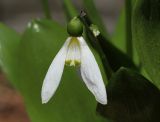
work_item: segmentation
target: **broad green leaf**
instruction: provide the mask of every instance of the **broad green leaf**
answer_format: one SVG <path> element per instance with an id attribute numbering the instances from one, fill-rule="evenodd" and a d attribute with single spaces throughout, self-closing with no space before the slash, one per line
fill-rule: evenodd
<path id="1" fill-rule="evenodd" d="M 66 30 L 62 27 L 56 23 L 51 21 L 45 20 L 33 20 L 28 26 L 22 37 L 21 41 L 17 48 L 18 54 L 14 58 L 10 57 L 12 62 L 14 60 L 14 69 L 13 71 L 10 66 L 4 66 L 8 68 L 6 69 L 11 71 L 6 75 L 12 74 L 11 80 L 17 87 L 21 93 L 24 98 L 27 110 L 29 114 L 30 118 L 32 122 L 102 122 L 104 121 L 101 117 L 96 115 L 96 102 L 93 96 L 88 90 L 81 79 L 76 71 L 76 68 L 69 67 L 65 67 L 64 73 L 59 87 L 55 95 L 49 103 L 42 105 L 41 100 L 41 94 L 40 96 L 41 91 L 42 83 L 49 66 L 54 57 L 61 47 L 67 37 Z M 6 48 L 6 51 L 9 51 L 8 46 L 5 44 L 3 48 Z M 12 50 L 15 51 L 16 49 Z M 15 45 L 10 45 L 13 46 Z"/>
<path id="2" fill-rule="evenodd" d="M 78 15 L 78 13 L 71 0 L 62 0 L 64 10 L 67 20 L 69 21 L 74 17 Z"/>
<path id="3" fill-rule="evenodd" d="M 93 23 L 97 25 L 101 33 L 106 37 L 108 37 L 108 33 L 102 20 L 100 14 L 99 16 L 99 12 L 98 12 L 94 2 L 94 0 L 83 0 L 83 4 L 89 17 Z"/>
<path id="4" fill-rule="evenodd" d="M 122 7 L 122 10 L 121 10 L 119 18 L 114 32 L 112 36 L 111 40 L 114 45 L 116 45 L 116 47 L 117 47 L 124 52 L 126 52 L 126 20 L 125 17 L 126 19 L 125 5 L 123 9 Z M 134 7 L 136 0 L 132 0 L 132 8 Z"/>
<path id="5" fill-rule="evenodd" d="M 142 63 L 144 66 L 147 72 L 153 81 L 156 85 L 156 86 L 160 88 L 160 70 L 159 72 L 160 66 L 160 24 L 160 0 L 138 0 L 135 6 L 133 20 L 133 26 L 132 24 L 133 30 L 133 37 L 137 47 L 138 53 Z"/>
<path id="6" fill-rule="evenodd" d="M 115 30 L 112 36 L 111 41 L 115 46 L 124 52 L 126 52 L 126 45 L 125 44 L 126 40 L 126 36 L 125 27 L 126 29 L 125 20 L 125 9 L 123 9 L 119 17 L 119 19 L 116 26 Z"/>
<path id="7" fill-rule="evenodd" d="M 113 70 L 113 71 L 117 71 L 120 67 L 124 66 L 125 67 L 131 68 L 135 70 L 138 70 L 137 66 L 136 66 L 132 60 L 123 52 L 112 44 L 112 43 L 108 41 L 103 39 L 104 38 L 99 38 L 99 42 L 102 48 L 102 49 L 106 56 L 110 65 Z"/>
<path id="8" fill-rule="evenodd" d="M 107 85 L 108 99 L 109 100 L 108 105 L 104 106 L 100 105 L 98 105 L 97 111 L 102 115 L 107 118 L 114 120 L 114 122 L 159 122 L 160 120 L 159 116 L 160 110 L 160 93 L 159 89 L 155 86 L 148 80 L 141 75 L 131 70 L 122 67 L 114 74 L 110 80 L 109 84 Z"/>
<path id="9" fill-rule="evenodd" d="M 0 65 L 5 73 L 9 74 L 8 78 L 12 77 L 12 72 L 14 72 L 14 68 L 15 60 L 16 50 L 20 40 L 20 35 L 13 30 L 1 23 L 0 24 Z"/>
<path id="10" fill-rule="evenodd" d="M 111 41 L 116 47 L 125 53 L 126 53 L 126 40 L 127 42 L 126 37 L 126 32 L 127 34 L 126 29 L 126 14 L 125 10 L 127 9 L 123 8 L 121 11 L 118 22 L 117 23 L 115 30 L 112 36 Z M 137 52 L 135 48 L 135 44 L 133 40 L 133 59 L 135 63 L 139 65 L 139 59 L 137 55 Z M 132 0 L 132 8 L 134 8 L 136 0 Z"/>

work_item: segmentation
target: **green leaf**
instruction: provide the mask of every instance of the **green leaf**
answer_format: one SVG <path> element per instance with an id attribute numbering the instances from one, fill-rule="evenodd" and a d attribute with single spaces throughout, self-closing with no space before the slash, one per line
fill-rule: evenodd
<path id="1" fill-rule="evenodd" d="M 121 11 L 118 22 L 117 23 L 115 30 L 112 36 L 111 41 L 116 47 L 125 53 L 126 53 L 126 40 L 127 42 L 126 37 L 126 14 L 125 9 L 124 7 Z M 139 65 L 139 58 L 137 54 L 137 52 L 135 48 L 135 43 L 133 39 L 133 60 L 135 61 L 132 61 L 136 63 L 135 64 Z M 131 8 L 134 8 L 136 0 L 132 0 L 132 5 L 133 7 Z"/>
<path id="2" fill-rule="evenodd" d="M 20 41 L 20 35 L 12 29 L 11 29 L 3 24 L 1 22 L 0 25 L 0 65 L 5 73 L 9 74 L 8 76 L 9 78 L 12 77 L 12 72 L 14 72 L 14 68 L 15 60 L 16 50 L 18 45 Z"/>
<path id="3" fill-rule="evenodd" d="M 87 13 L 92 22 L 97 25 L 101 33 L 106 37 L 108 37 L 108 33 L 102 20 L 100 14 L 99 16 L 99 12 L 98 12 L 94 2 L 94 0 L 83 0 L 83 3 Z"/>
<path id="4" fill-rule="evenodd" d="M 111 39 L 111 42 L 118 48 L 124 52 L 126 52 L 126 45 L 125 47 L 126 38 L 125 27 L 126 29 L 125 20 L 125 9 L 123 9 L 119 17 L 119 19 L 116 26 L 115 30 Z"/>
<path id="5" fill-rule="evenodd" d="M 42 106 L 41 99 L 41 94 L 40 96 L 41 91 L 42 83 L 49 66 L 57 52 L 58 52 L 67 37 L 66 30 L 62 27 L 56 23 L 51 21 L 45 20 L 33 20 L 28 26 L 22 37 L 21 41 L 17 48 L 18 52 L 14 59 L 11 56 L 11 60 L 14 61 L 14 69 L 6 75 L 12 74 L 11 80 L 17 87 L 23 96 L 25 101 L 26 107 L 32 122 L 91 122 L 102 122 L 104 121 L 101 117 L 96 115 L 96 101 L 92 94 L 88 90 L 81 79 L 79 77 L 77 71 L 76 73 L 76 68 L 69 67 L 65 67 L 62 79 L 59 87 L 52 99 L 48 104 L 43 104 Z M 11 66 L 8 66 L 7 69 L 10 70 Z M 5 44 L 6 50 L 9 50 Z"/>
<path id="6" fill-rule="evenodd" d="M 134 63 L 126 54 L 116 47 L 110 42 L 106 40 L 103 38 L 99 38 L 99 42 L 102 48 L 102 49 L 106 56 L 110 65 L 113 70 L 113 71 L 117 71 L 119 68 L 123 66 L 126 67 L 133 69 L 138 71 L 138 69 L 136 65 Z"/>
<path id="7" fill-rule="evenodd" d="M 121 9 L 123 10 L 121 10 L 119 18 L 114 32 L 112 37 L 111 40 L 114 45 L 124 52 L 126 52 L 126 18 L 125 20 L 126 16 L 125 8 L 125 7 Z M 132 9 L 135 5 L 136 0 L 132 0 L 132 7 L 133 5 Z"/>
<path id="8" fill-rule="evenodd" d="M 141 75 L 129 69 L 121 67 L 115 74 L 114 74 L 110 80 L 109 84 L 107 85 L 108 101 L 108 105 L 104 106 L 103 106 L 99 104 L 97 110 L 100 114 L 107 118 L 114 120 L 116 122 L 159 122 L 160 120 L 159 116 L 160 110 L 160 93 L 159 89 L 155 86 L 148 80 Z"/>
<path id="9" fill-rule="evenodd" d="M 135 6 L 133 18 L 133 26 L 132 24 L 133 30 L 133 37 L 137 47 L 138 53 L 142 63 L 144 66 L 147 72 L 153 81 L 156 85 L 156 86 L 160 88 L 160 71 L 159 73 L 160 65 L 160 33 L 159 35 L 160 31 L 160 0 L 138 0 Z"/>

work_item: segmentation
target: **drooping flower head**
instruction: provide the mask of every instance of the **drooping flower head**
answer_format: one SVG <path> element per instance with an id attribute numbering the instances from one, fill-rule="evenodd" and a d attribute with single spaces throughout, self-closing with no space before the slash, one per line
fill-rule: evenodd
<path id="1" fill-rule="evenodd" d="M 95 97 L 98 102 L 102 104 L 107 104 L 107 98 L 105 86 L 102 77 L 100 70 L 96 61 L 93 54 L 92 53 L 87 44 L 82 36 L 83 30 L 83 26 L 79 19 L 76 17 L 74 17 L 67 26 L 67 30 L 70 36 L 71 37 L 68 37 L 64 44 L 53 60 L 50 66 L 46 75 L 43 83 L 41 95 L 42 99 L 42 103 L 47 103 L 54 94 L 58 87 L 61 79 L 64 68 L 64 65 L 71 66 L 77 66 L 77 64 L 80 68 L 81 76 L 83 80 L 87 87 Z"/>

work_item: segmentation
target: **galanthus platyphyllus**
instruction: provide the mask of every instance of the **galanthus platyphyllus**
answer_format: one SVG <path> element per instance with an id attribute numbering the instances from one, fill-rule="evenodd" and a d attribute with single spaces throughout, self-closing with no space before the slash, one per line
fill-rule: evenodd
<path id="1" fill-rule="evenodd" d="M 76 66 L 81 69 L 80 70 L 81 76 L 88 89 L 92 92 L 98 102 L 102 104 L 107 104 L 107 96 L 105 87 L 100 70 L 94 56 L 88 46 L 86 42 L 82 36 L 83 30 L 83 26 L 78 18 L 74 17 L 70 22 L 67 27 L 67 30 L 70 36 L 66 40 L 64 44 L 53 60 L 50 66 L 46 75 L 43 83 L 41 95 L 42 99 L 42 103 L 47 103 L 54 94 L 59 85 L 65 65 L 70 66 Z"/>

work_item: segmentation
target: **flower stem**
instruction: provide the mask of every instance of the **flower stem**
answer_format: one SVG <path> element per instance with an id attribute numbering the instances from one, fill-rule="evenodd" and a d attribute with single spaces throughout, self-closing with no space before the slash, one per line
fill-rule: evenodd
<path id="1" fill-rule="evenodd" d="M 132 25 L 131 27 L 132 19 L 132 0 L 125 0 L 125 5 L 126 19 L 126 47 L 128 56 L 132 59 L 133 57 L 133 49 L 132 34 L 132 27 L 131 29 Z"/>
<path id="2" fill-rule="evenodd" d="M 49 9 L 49 4 L 48 0 L 41 0 L 42 5 L 45 16 L 47 19 L 51 19 L 52 17 L 51 16 L 50 7 Z"/>
<path id="3" fill-rule="evenodd" d="M 84 25 L 86 29 L 87 36 L 89 39 L 92 45 L 95 47 L 99 54 L 101 58 L 103 66 L 104 66 L 105 72 L 107 76 L 108 79 L 110 79 L 113 73 L 113 71 L 110 66 L 106 56 L 103 51 L 99 43 L 99 37 L 100 39 L 102 35 L 101 34 L 101 33 L 97 36 L 96 37 L 90 29 L 90 27 L 92 24 L 88 17 L 87 18 L 87 14 L 83 11 L 82 11 L 79 17 L 82 22 Z"/>
<path id="4" fill-rule="evenodd" d="M 72 1 L 70 0 L 62 0 L 64 11 L 68 21 L 69 21 L 74 17 L 77 15 L 77 10 L 76 9 L 73 5 Z"/>

